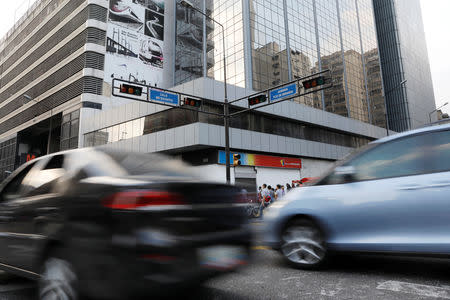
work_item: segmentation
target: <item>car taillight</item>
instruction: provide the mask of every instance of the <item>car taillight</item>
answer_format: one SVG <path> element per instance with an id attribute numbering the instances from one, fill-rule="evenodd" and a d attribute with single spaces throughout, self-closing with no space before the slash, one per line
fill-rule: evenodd
<path id="1" fill-rule="evenodd" d="M 167 206 L 184 205 L 183 199 L 182 195 L 165 191 L 127 191 L 123 192 L 119 192 L 109 196 L 102 200 L 102 205 L 109 208 L 113 209 L 132 210 L 142 209 L 148 207 L 156 207 Z"/>

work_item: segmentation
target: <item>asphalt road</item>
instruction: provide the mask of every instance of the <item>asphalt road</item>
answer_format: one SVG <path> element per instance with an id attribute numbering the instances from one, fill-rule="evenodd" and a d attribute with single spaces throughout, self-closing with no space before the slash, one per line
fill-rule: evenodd
<path id="1" fill-rule="evenodd" d="M 239 299 L 376 299 L 450 299 L 450 260 L 438 259 L 394 258 L 351 256 L 337 256 L 327 269 L 322 271 L 305 271 L 293 269 L 285 265 L 277 252 L 260 247 L 256 247 L 251 264 L 238 273 L 228 275 L 212 280 L 190 298 L 195 299 L 213 299 L 218 300 Z M 35 299 L 35 283 L 0 272 L 0 300 L 28 300 Z M 180 298 L 188 299 L 184 293 Z"/>

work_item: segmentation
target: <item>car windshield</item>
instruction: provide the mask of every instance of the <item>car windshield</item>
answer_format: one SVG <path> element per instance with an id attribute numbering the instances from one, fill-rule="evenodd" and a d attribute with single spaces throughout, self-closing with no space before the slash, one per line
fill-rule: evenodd
<path id="1" fill-rule="evenodd" d="M 156 174 L 163 177 L 192 176 L 192 173 L 187 164 L 184 163 L 178 160 L 172 159 L 160 154 L 148 154 L 132 152 L 108 151 L 102 151 L 106 154 L 119 166 L 125 171 L 127 175 L 135 176 L 148 175 L 152 175 Z"/>
<path id="2" fill-rule="evenodd" d="M 329 171 L 326 172 L 318 179 L 316 183 L 312 184 L 313 185 L 319 185 L 323 183 L 326 178 L 331 174 L 332 174 L 337 167 L 342 166 L 349 164 L 352 160 L 358 157 L 364 153 L 381 144 L 378 143 L 370 143 L 349 153 L 342 159 L 334 163 L 334 165 L 327 170 Z"/>

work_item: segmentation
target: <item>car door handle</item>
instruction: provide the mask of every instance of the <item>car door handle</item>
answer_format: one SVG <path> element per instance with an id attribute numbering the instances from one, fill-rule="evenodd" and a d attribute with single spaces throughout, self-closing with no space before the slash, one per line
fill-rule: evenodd
<path id="1" fill-rule="evenodd" d="M 419 190 L 424 188 L 424 186 L 422 185 L 407 185 L 399 187 L 399 190 Z"/>
<path id="2" fill-rule="evenodd" d="M 42 208 L 37 208 L 36 211 L 38 213 L 54 213 L 59 211 L 59 209 L 55 207 L 40 207 Z"/>

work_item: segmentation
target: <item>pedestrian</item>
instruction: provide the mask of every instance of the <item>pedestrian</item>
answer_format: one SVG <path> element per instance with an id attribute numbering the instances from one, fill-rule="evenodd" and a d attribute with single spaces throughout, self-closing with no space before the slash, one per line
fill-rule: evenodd
<path id="1" fill-rule="evenodd" d="M 270 199 L 271 198 L 269 202 L 269 204 L 273 202 L 275 199 L 275 193 L 274 189 L 270 186 L 268 186 L 269 191 L 270 195 Z"/>
<path id="2" fill-rule="evenodd" d="M 288 193 L 292 188 L 289 183 L 286 183 L 286 188 Z"/>
<path id="3" fill-rule="evenodd" d="M 260 185 L 258 189 L 257 198 L 258 202 L 261 202 L 261 193 L 262 189 Z"/>
<path id="4" fill-rule="evenodd" d="M 281 186 L 282 194 L 282 196 L 286 196 L 284 195 L 286 194 L 284 186 Z"/>
<path id="5" fill-rule="evenodd" d="M 270 193 L 268 188 L 266 184 L 263 184 L 262 186 L 261 195 L 260 212 L 260 218 L 263 218 L 263 211 L 270 201 Z"/>
<path id="6" fill-rule="evenodd" d="M 280 200 L 283 196 L 283 193 L 280 185 L 278 183 L 277 188 L 275 192 L 275 198 L 276 200 Z"/>

